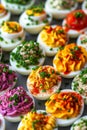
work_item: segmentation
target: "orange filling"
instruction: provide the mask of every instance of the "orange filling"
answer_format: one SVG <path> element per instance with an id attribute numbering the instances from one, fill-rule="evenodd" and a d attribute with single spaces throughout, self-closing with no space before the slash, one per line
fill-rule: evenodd
<path id="1" fill-rule="evenodd" d="M 41 67 L 40 67 L 37 69 L 32 71 L 29 77 L 30 84 L 28 86 L 30 87 L 31 91 L 31 93 L 36 95 L 37 94 L 42 91 L 43 92 L 47 92 L 45 91 L 50 90 L 51 93 L 51 88 L 58 84 L 59 81 L 61 81 L 61 77 L 59 76 L 58 75 L 56 71 L 55 71 L 53 67 L 45 66 Z"/>
<path id="2" fill-rule="evenodd" d="M 59 47 L 64 46 L 67 42 L 68 38 L 67 40 L 67 35 L 63 28 L 60 26 L 53 27 L 49 26 L 46 26 L 42 32 L 41 33 L 41 38 L 44 42 L 45 44 L 51 47 Z"/>
<path id="3" fill-rule="evenodd" d="M 1 3 L 0 5 L 0 14 L 4 12 L 5 10 L 5 9 Z"/>
<path id="4" fill-rule="evenodd" d="M 45 114 L 47 113 L 41 113 L 31 112 L 29 113 L 23 118 L 22 123 L 18 130 L 53 130 L 55 126 L 56 122 L 55 118 L 53 116 L 49 116 Z"/>
<path id="5" fill-rule="evenodd" d="M 53 61 L 53 63 L 55 66 L 58 72 L 62 72 L 66 74 L 67 74 L 73 71 L 77 71 L 83 68 L 87 61 L 87 52 L 83 47 L 79 46 L 75 45 L 77 44 L 71 43 L 73 44 L 66 45 L 64 49 L 60 50 L 56 55 Z"/>
<path id="6" fill-rule="evenodd" d="M 15 22 L 4 22 L 4 25 L 2 27 L 3 32 L 12 33 L 16 33 L 21 31 L 22 29 L 22 28 L 19 23 Z"/>
<path id="7" fill-rule="evenodd" d="M 78 115 L 80 112 L 82 107 L 82 103 L 83 101 L 81 96 L 79 96 L 81 95 L 74 92 L 59 92 L 61 93 L 56 93 L 50 97 L 50 99 L 45 103 L 46 107 L 46 111 L 50 113 L 57 118 L 68 119 L 68 118 L 72 118 L 78 116 Z"/>

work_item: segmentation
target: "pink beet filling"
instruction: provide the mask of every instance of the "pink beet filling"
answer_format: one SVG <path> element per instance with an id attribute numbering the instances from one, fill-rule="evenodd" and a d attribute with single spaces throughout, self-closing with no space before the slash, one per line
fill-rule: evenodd
<path id="1" fill-rule="evenodd" d="M 16 82 L 17 78 L 17 77 L 16 73 L 11 70 L 9 70 L 9 66 L 5 64 L 0 64 L 0 92 L 5 90 L 14 86 L 14 82 Z"/>
<path id="2" fill-rule="evenodd" d="M 24 114 L 25 114 L 30 111 L 33 107 L 34 103 L 33 105 L 33 100 L 26 92 L 23 87 L 19 86 L 19 87 L 12 89 L 8 90 L 6 93 L 1 96 L 0 97 L 0 113 L 5 116 L 18 116 Z"/>

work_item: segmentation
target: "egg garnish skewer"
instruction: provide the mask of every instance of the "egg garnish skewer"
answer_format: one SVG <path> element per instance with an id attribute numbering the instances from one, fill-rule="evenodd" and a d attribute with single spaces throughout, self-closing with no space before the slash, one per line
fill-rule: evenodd
<path id="1" fill-rule="evenodd" d="M 1 26 L 2 25 L 4 21 L 6 21 L 10 20 L 11 14 L 10 12 L 6 10 L 2 4 L 0 4 L 0 28 Z"/>
<path id="2" fill-rule="evenodd" d="M 31 128 L 31 130 L 35 129 L 36 130 L 42 130 L 40 129 L 47 130 L 57 130 L 59 129 L 54 127 L 58 127 L 56 125 L 56 118 L 45 112 L 47 111 L 44 110 L 34 110 L 30 112 L 26 115 L 24 117 L 20 123 L 19 124 L 17 130 L 20 130 L 27 129 Z M 27 117 L 27 121 L 26 119 Z"/>
<path id="3" fill-rule="evenodd" d="M 2 115 L 1 113 L 0 116 L 0 130 L 5 130 L 5 120 L 3 116 Z"/>
<path id="4" fill-rule="evenodd" d="M 68 36 L 66 32 L 61 26 L 56 25 L 53 25 L 49 26 L 45 26 L 44 28 L 39 34 L 37 38 L 37 42 L 39 42 L 42 47 L 43 47 L 45 51 L 47 56 L 54 56 L 58 51 L 60 49 L 66 45 L 68 41 Z"/>
<path id="5" fill-rule="evenodd" d="M 78 5 L 76 1 L 74 0 L 47 0 L 45 4 L 45 9 L 47 13 L 52 14 L 52 17 L 56 19 L 61 19 L 65 18 L 67 14 L 73 10 L 75 10 L 76 9 Z"/>
<path id="6" fill-rule="evenodd" d="M 0 64 L 0 95 L 1 95 L 7 91 L 8 90 L 12 88 L 16 85 L 17 79 L 17 74 L 11 69 L 9 65 L 1 63 Z"/>
<path id="7" fill-rule="evenodd" d="M 51 114 L 53 116 L 57 118 L 57 125 L 61 126 L 62 127 L 68 126 L 70 125 L 81 116 L 84 110 L 84 101 L 81 95 L 78 93 L 69 89 L 63 89 L 65 90 L 61 90 L 61 91 L 54 94 L 47 100 L 45 104 L 46 108 L 46 112 Z"/>
<path id="8" fill-rule="evenodd" d="M 73 90 L 81 94 L 84 100 L 85 104 L 87 104 L 87 68 L 86 68 L 82 70 L 79 74 L 75 76 L 72 82 L 72 86 L 71 84 L 72 87 L 72 91 Z"/>
<path id="9" fill-rule="evenodd" d="M 49 24 L 50 24 L 52 20 L 52 16 L 46 13 L 46 12 L 42 6 L 33 6 L 33 7 L 27 10 L 20 16 L 19 21 L 20 25 L 28 32 L 31 34 L 38 34 L 43 28 L 44 27 Z"/>
<path id="10" fill-rule="evenodd" d="M 18 46 L 11 52 L 10 59 L 10 63 L 12 67 L 15 70 L 21 74 L 25 75 L 29 75 L 32 70 L 32 68 L 37 67 L 35 66 L 39 66 L 43 64 L 45 59 L 45 52 L 39 45 L 39 43 L 32 41 L 25 41 L 22 43 L 23 44 Z"/>
<path id="11" fill-rule="evenodd" d="M 87 115 L 84 116 L 75 121 L 71 127 L 70 130 L 86 130 L 87 128 Z"/>
<path id="12" fill-rule="evenodd" d="M 73 43 L 66 45 L 62 50 L 58 51 L 58 52 L 55 56 L 53 60 L 53 64 L 54 68 L 58 71 L 60 75 L 66 78 L 72 78 L 76 76 L 76 75 L 80 73 L 80 72 L 83 68 L 87 67 L 87 53 L 86 49 L 80 46 L 78 46 L 74 43 Z"/>
<path id="13" fill-rule="evenodd" d="M 1 0 L 2 5 L 13 14 L 18 15 L 20 14 L 25 10 L 31 7 L 35 2 L 35 0 Z"/>
<path id="14" fill-rule="evenodd" d="M 6 51 L 10 51 L 14 49 L 17 45 L 21 44 L 21 43 L 25 38 L 25 33 L 23 29 L 20 25 L 19 23 L 12 21 L 7 21 L 9 22 L 4 22 L 0 30 L 0 45 L 2 48 L 2 50 Z"/>
<path id="15" fill-rule="evenodd" d="M 59 90 L 59 87 L 60 89 L 62 79 L 61 78 L 58 74 L 57 71 L 55 71 L 54 67 L 47 65 L 45 66 L 41 66 L 32 71 L 29 76 L 27 80 L 27 87 L 30 93 L 36 98 L 40 100 L 45 100 L 49 98 L 52 94 Z"/>
<path id="16" fill-rule="evenodd" d="M 26 92 L 22 86 L 18 86 L 17 88 L 14 88 L 7 91 L 7 92 L 0 96 L 0 112 L 4 117 L 5 119 L 11 122 L 19 122 L 21 119 L 21 117 L 28 113 L 30 111 L 31 111 L 32 108 L 35 107 L 35 103 L 33 98 L 32 95 L 31 95 L 27 92 Z"/>
<path id="17" fill-rule="evenodd" d="M 76 10 L 69 13 L 63 21 L 62 26 L 63 24 L 63 27 L 67 32 L 69 36 L 69 37 L 73 38 L 77 38 L 80 34 L 84 33 L 87 29 L 87 21 L 86 23 L 87 19 L 87 15 L 83 10 L 79 9 L 80 10 Z"/>

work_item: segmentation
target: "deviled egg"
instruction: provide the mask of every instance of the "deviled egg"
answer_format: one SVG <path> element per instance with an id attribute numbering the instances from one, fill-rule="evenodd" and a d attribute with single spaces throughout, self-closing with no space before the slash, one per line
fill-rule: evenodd
<path id="1" fill-rule="evenodd" d="M 87 33 L 83 34 L 82 34 L 77 38 L 77 42 L 76 42 L 78 46 L 82 46 L 83 47 L 87 50 Z"/>
<path id="2" fill-rule="evenodd" d="M 57 118 L 57 124 L 60 126 L 65 127 L 63 126 L 68 126 L 70 125 L 82 115 L 84 108 L 84 101 L 81 95 L 78 93 L 69 89 L 64 89 L 66 90 L 63 90 L 59 92 L 54 94 L 49 98 L 45 104 L 46 108 L 46 112 L 49 113 L 56 118 Z"/>
<path id="3" fill-rule="evenodd" d="M 7 21 L 9 22 L 4 22 L 0 30 L 0 45 L 4 51 L 10 51 L 14 49 L 17 45 L 21 44 L 21 43 L 25 38 L 25 33 L 23 29 L 20 25 L 19 23 L 12 21 Z"/>
<path id="4" fill-rule="evenodd" d="M 14 87 L 17 81 L 17 76 L 15 72 L 11 70 L 10 66 L 6 64 L 0 63 L 0 95 L 1 95 L 7 91 L 8 90 Z"/>
<path id="5" fill-rule="evenodd" d="M 56 124 L 56 118 L 51 115 L 47 114 L 45 110 L 39 110 L 35 111 L 35 110 L 30 112 L 26 115 L 25 115 L 21 122 L 19 124 L 17 130 L 21 130 L 25 129 L 26 130 L 28 129 L 35 130 L 33 129 L 38 130 L 57 130 L 59 129 L 55 127 L 57 127 Z"/>
<path id="6" fill-rule="evenodd" d="M 14 69 L 15 70 L 21 74 L 26 75 L 27 75 L 33 70 L 31 69 L 37 66 L 39 66 L 43 64 L 45 59 L 45 53 L 43 49 L 39 46 L 39 43 L 32 41 L 24 41 L 21 45 L 17 46 L 11 53 L 10 58 L 10 62 L 12 66 Z"/>
<path id="7" fill-rule="evenodd" d="M 55 25 L 51 25 L 53 26 L 45 26 L 43 30 L 42 30 L 38 36 L 37 41 L 38 42 L 39 42 L 41 46 L 42 46 L 45 51 L 47 56 L 54 56 L 57 52 L 57 51 L 66 45 L 68 41 L 68 37 L 66 32 L 61 26 Z"/>
<path id="8" fill-rule="evenodd" d="M 4 117 L 0 114 L 0 130 L 5 130 L 5 121 Z"/>
<path id="9" fill-rule="evenodd" d="M 32 34 L 36 34 L 40 32 L 43 28 L 45 26 L 46 26 L 48 23 L 49 25 L 52 20 L 52 16 L 47 14 L 42 6 L 33 6 L 33 7 L 27 10 L 20 16 L 19 21 L 20 25 L 28 32 Z"/>
<path id="10" fill-rule="evenodd" d="M 81 94 L 85 102 L 86 105 L 87 103 L 87 68 L 83 69 L 80 73 L 81 74 L 76 75 L 76 76 L 73 80 L 72 84 L 72 88 L 75 92 L 76 91 Z"/>
<path id="11" fill-rule="evenodd" d="M 63 24 L 63 27 L 67 32 L 69 36 L 70 37 L 75 38 L 79 36 L 80 34 L 84 33 L 87 29 L 87 21 L 86 23 L 87 19 L 87 15 L 83 10 L 79 9 L 80 10 L 76 10 L 69 13 L 63 21 L 62 26 Z"/>
<path id="12" fill-rule="evenodd" d="M 65 18 L 67 14 L 73 10 L 75 10 L 76 9 L 78 5 L 76 1 L 74 0 L 47 0 L 45 4 L 45 9 L 47 13 L 52 14 L 53 17 L 57 19 L 61 19 Z"/>
<path id="13" fill-rule="evenodd" d="M 28 113 L 35 105 L 33 97 L 28 93 L 26 92 L 22 86 L 18 86 L 17 88 L 14 88 L 7 91 L 7 92 L 0 96 L 0 112 L 5 118 L 7 120 L 11 122 L 17 122 L 21 120 L 21 117 Z"/>
<path id="14" fill-rule="evenodd" d="M 87 130 L 87 115 L 85 116 L 84 116 L 74 122 L 70 130 Z"/>
<path id="15" fill-rule="evenodd" d="M 1 3 L 0 6 L 0 28 L 2 24 L 5 20 L 6 21 L 10 20 L 11 13 L 5 9 L 3 5 Z"/>
<path id="16" fill-rule="evenodd" d="M 82 69 L 86 67 L 87 67 L 87 53 L 86 49 L 80 46 L 78 46 L 74 43 L 72 43 L 67 45 L 59 51 L 58 52 L 55 56 L 53 60 L 53 65 L 55 69 L 59 72 L 59 74 L 66 78 L 72 78 L 78 74 L 79 74 Z"/>
<path id="17" fill-rule="evenodd" d="M 8 10 L 12 13 L 14 14 L 18 14 L 17 15 L 21 13 L 25 10 L 29 8 L 34 4 L 35 0 L 1 0 L 2 5 Z"/>
<path id="18" fill-rule="evenodd" d="M 41 66 L 33 70 L 32 71 L 29 76 L 27 80 L 27 87 L 30 93 L 35 97 L 40 100 L 45 100 L 49 98 L 52 94 L 59 90 L 59 89 L 61 85 L 61 80 L 62 80 L 60 76 L 58 74 L 56 70 L 55 72 L 55 69 L 51 66 L 45 65 L 47 66 Z"/>

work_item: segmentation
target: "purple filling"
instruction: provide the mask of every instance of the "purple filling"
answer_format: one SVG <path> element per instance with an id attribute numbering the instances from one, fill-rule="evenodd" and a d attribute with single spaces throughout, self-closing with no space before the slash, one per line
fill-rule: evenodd
<path id="1" fill-rule="evenodd" d="M 9 66 L 5 64 L 0 64 L 0 92 L 4 91 L 5 90 L 14 86 L 14 82 L 16 82 L 17 78 L 17 76 L 15 72 L 9 69 Z"/>
<path id="2" fill-rule="evenodd" d="M 14 88 L 9 90 L 1 96 L 0 97 L 0 113 L 5 116 L 18 116 L 24 114 L 25 114 L 30 111 L 33 107 L 34 103 L 33 104 L 33 99 L 27 94 L 23 87 L 19 86 L 20 87 Z"/>

